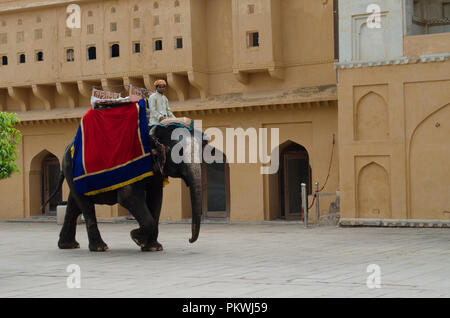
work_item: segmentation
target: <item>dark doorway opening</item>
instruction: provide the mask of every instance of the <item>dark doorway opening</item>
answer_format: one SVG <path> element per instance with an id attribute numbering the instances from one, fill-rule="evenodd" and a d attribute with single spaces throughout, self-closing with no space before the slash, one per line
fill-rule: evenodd
<path id="1" fill-rule="evenodd" d="M 227 218 L 229 215 L 229 195 L 230 191 L 229 166 L 226 162 L 225 156 L 223 156 L 223 163 L 202 163 L 202 182 L 203 198 L 202 207 L 205 217 L 210 218 Z M 215 151 L 220 151 L 215 148 L 212 152 L 213 156 L 215 155 Z"/>
<path id="2" fill-rule="evenodd" d="M 280 170 L 279 177 L 281 210 L 281 218 L 289 220 L 295 219 L 300 220 L 302 211 L 301 188 L 301 183 L 306 183 L 307 195 L 311 194 L 312 189 L 311 178 L 311 168 L 309 162 L 309 156 L 307 150 L 303 147 L 297 144 L 291 144 L 282 151 L 280 155 Z"/>
<path id="3" fill-rule="evenodd" d="M 59 176 L 60 172 L 60 164 L 58 158 L 50 154 L 42 160 L 42 177 L 41 200 L 42 204 L 47 201 L 52 193 L 57 189 Z M 58 204 L 62 201 L 62 190 L 59 190 L 57 194 L 49 203 L 45 208 L 45 215 L 56 215 L 56 208 Z"/>

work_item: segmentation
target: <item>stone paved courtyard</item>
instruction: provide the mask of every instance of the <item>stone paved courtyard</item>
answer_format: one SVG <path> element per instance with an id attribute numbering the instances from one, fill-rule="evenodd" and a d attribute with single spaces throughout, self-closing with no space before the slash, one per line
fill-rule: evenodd
<path id="1" fill-rule="evenodd" d="M 203 224 L 198 242 L 189 245 L 190 224 L 161 224 L 160 229 L 160 242 L 164 245 L 165 251 L 154 253 L 142 253 L 129 237 L 129 231 L 137 226 L 133 224 L 99 224 L 103 238 L 111 249 L 105 253 L 92 253 L 87 250 L 87 238 L 84 224 L 78 226 L 77 240 L 81 243 L 81 250 L 60 250 L 56 247 L 60 226 L 50 223 L 22 223 L 0 222 L 0 297 L 450 297 L 450 229 L 350 228 L 324 227 L 306 229 L 300 224 L 269 223 L 261 224 Z M 65 271 L 70 264 L 78 264 L 81 270 L 81 289 L 69 289 L 65 283 L 70 273 Z M 381 270 L 381 289 L 368 289 L 366 282 L 369 274 L 366 267 L 371 264 L 377 264 Z"/>

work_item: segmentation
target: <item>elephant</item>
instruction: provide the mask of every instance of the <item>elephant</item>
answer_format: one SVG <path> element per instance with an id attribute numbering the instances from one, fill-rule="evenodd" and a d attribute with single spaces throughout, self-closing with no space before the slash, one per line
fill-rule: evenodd
<path id="1" fill-rule="evenodd" d="M 153 169 L 153 175 L 135 183 L 113 190 L 91 196 L 79 195 L 75 190 L 72 172 L 71 144 L 66 148 L 62 161 L 62 167 L 57 189 L 54 194 L 60 190 L 65 178 L 68 184 L 70 192 L 68 197 L 65 218 L 59 237 L 58 245 L 59 249 L 72 249 L 81 247 L 75 239 L 77 219 L 82 212 L 86 223 L 90 251 L 102 252 L 107 250 L 108 246 L 101 237 L 97 224 L 95 212 L 95 204 L 113 205 L 119 203 L 131 213 L 139 224 L 139 228 L 132 230 L 130 234 L 133 241 L 144 251 L 161 251 L 164 247 L 157 241 L 158 235 L 158 229 L 163 193 L 163 182 L 165 177 L 182 178 L 189 188 L 190 192 L 192 211 L 192 236 L 188 241 L 193 244 L 199 237 L 202 212 L 202 191 L 201 162 L 192 162 L 192 160 L 184 160 L 180 163 L 175 163 L 172 159 L 171 151 L 178 144 L 183 142 L 202 151 L 208 142 L 203 132 L 181 128 L 186 131 L 183 138 L 172 140 L 172 133 L 178 126 L 153 126 L 150 132 L 150 149 L 152 149 Z M 53 194 L 43 206 L 44 207 L 53 198 Z"/>

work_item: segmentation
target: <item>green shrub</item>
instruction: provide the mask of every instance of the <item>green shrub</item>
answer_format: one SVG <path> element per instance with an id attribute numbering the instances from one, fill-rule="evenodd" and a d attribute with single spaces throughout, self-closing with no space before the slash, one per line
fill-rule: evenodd
<path id="1" fill-rule="evenodd" d="M 16 129 L 14 127 L 19 121 L 16 114 L 12 113 L 0 112 L 0 179 L 4 179 L 10 177 L 12 173 L 16 172 L 20 172 L 16 164 L 17 155 L 18 151 L 17 146 L 19 144 L 21 136 L 20 132 Z"/>

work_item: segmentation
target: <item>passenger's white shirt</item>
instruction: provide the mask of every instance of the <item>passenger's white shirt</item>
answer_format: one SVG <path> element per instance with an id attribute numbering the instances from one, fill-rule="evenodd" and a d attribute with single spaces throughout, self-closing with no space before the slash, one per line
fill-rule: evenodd
<path id="1" fill-rule="evenodd" d="M 149 124 L 149 126 L 159 124 L 159 119 L 164 116 L 168 118 L 175 118 L 169 107 L 168 98 L 164 95 L 158 92 L 154 92 L 149 98 L 149 112 L 147 112 L 147 116 Z"/>

